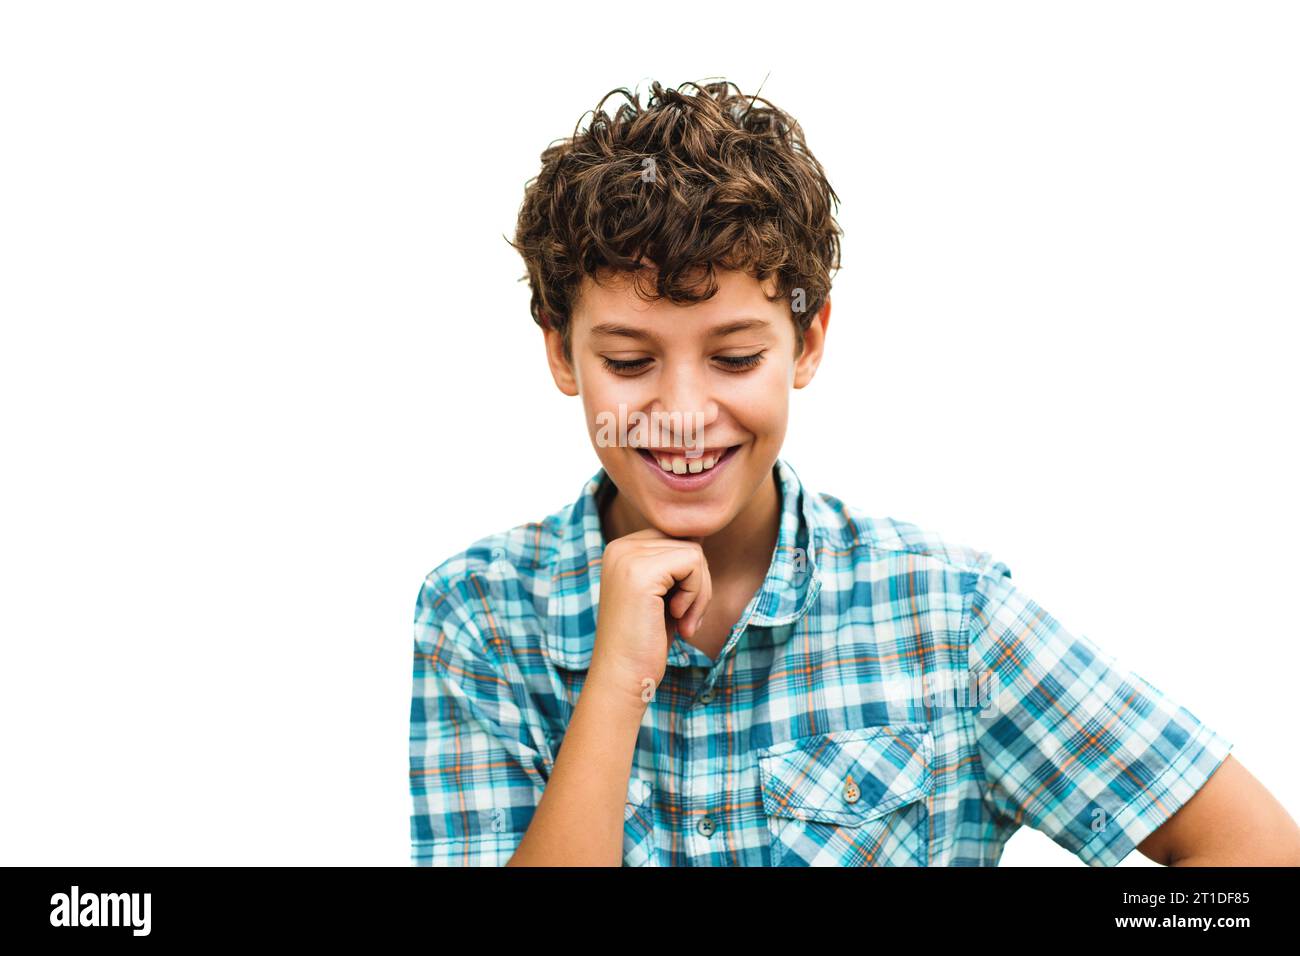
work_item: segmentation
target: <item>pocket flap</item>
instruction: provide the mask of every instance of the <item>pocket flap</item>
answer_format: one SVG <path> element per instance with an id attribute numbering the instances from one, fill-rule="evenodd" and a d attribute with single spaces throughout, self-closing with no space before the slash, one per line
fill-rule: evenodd
<path id="1" fill-rule="evenodd" d="M 857 826 L 928 795 L 932 789 L 933 736 L 926 723 L 866 727 L 812 735 L 778 743 L 758 750 L 764 810 L 767 815 Z"/>

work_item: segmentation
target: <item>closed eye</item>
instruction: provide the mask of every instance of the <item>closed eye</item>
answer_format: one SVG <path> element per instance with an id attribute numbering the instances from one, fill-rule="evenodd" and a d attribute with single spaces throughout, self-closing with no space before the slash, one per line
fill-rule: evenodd
<path id="1" fill-rule="evenodd" d="M 605 368 L 620 374 L 638 371 L 645 367 L 651 360 L 648 358 L 643 358 L 632 360 L 625 360 L 611 359 L 602 355 L 602 361 Z"/>
<path id="2" fill-rule="evenodd" d="M 647 367 L 652 360 L 646 357 L 630 360 L 613 359 L 602 355 L 602 363 L 605 368 L 618 374 L 628 375 L 637 373 Z M 716 360 L 730 371 L 743 371 L 756 367 L 764 358 L 766 350 L 762 350 L 751 355 L 741 356 L 715 356 Z"/>
<path id="3" fill-rule="evenodd" d="M 763 360 L 766 350 L 761 351 L 748 356 L 718 356 L 718 361 L 722 363 L 730 369 L 738 371 L 746 370 L 755 367 Z"/>

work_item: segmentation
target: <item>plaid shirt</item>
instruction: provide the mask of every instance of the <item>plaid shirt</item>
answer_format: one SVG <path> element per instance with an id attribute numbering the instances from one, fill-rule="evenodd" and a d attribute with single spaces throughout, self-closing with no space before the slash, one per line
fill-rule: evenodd
<path id="1" fill-rule="evenodd" d="M 882 866 L 996 866 L 1008 837 L 1026 823 L 1093 866 L 1114 865 L 1194 795 L 1233 745 L 1083 636 L 1075 636 L 1013 585 L 1007 565 L 903 521 L 865 516 L 830 495 L 807 493 L 784 459 L 774 466 L 781 493 L 780 536 L 766 577 L 715 661 L 675 633 L 665 672 L 639 728 L 624 809 L 624 866 Z M 504 865 L 520 841 L 544 790 L 590 664 L 595 639 L 603 538 L 598 506 L 613 486 L 602 467 L 575 502 L 543 520 L 483 538 L 434 569 L 423 582 L 416 604 L 410 761 L 412 863 L 419 865 Z"/>

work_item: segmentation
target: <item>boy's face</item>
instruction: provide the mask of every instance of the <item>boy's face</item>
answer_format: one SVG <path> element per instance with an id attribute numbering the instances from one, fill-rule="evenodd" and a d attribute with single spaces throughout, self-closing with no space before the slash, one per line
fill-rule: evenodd
<path id="1" fill-rule="evenodd" d="M 717 270 L 718 293 L 705 302 L 680 307 L 664 299 L 648 302 L 637 297 L 628 274 L 616 274 L 598 284 L 585 278 L 570 323 L 572 362 L 566 361 L 558 332 L 545 332 L 548 358 L 556 384 L 565 394 L 582 396 L 592 446 L 621 495 L 652 526 L 674 537 L 708 537 L 730 525 L 770 477 L 786 433 L 790 388 L 803 388 L 812 378 L 820 359 L 830 310 L 829 298 L 804 335 L 802 352 L 796 357 L 796 328 L 788 299 L 768 300 L 763 293 L 775 290 L 743 272 Z M 659 459 L 668 459 L 673 468 L 666 471 Z M 723 454 L 710 470 L 702 467 Z M 745 323 L 745 328 L 719 329 Z"/>

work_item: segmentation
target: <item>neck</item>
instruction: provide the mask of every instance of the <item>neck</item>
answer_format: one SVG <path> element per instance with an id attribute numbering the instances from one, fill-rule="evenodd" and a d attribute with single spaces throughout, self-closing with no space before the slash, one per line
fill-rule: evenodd
<path id="1" fill-rule="evenodd" d="M 779 525 L 782 508 L 782 494 L 773 468 L 767 475 L 744 508 L 728 525 L 701 541 L 715 591 L 747 579 L 758 578 L 755 588 L 759 587 L 770 565 L 779 535 Z M 608 491 L 611 496 L 600 510 L 606 542 L 653 526 L 624 496 L 618 494 L 611 481 Z"/>

